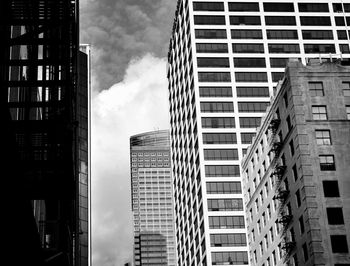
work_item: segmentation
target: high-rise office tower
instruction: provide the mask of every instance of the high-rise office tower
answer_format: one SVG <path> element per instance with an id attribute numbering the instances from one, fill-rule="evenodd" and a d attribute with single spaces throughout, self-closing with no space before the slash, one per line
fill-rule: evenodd
<path id="1" fill-rule="evenodd" d="M 221 265 L 226 263 L 241 264 L 248 264 L 247 245 L 241 187 L 240 162 L 252 138 L 269 103 L 269 98 L 277 80 L 282 78 L 287 58 L 298 58 L 304 63 L 310 58 L 318 57 L 349 57 L 349 36 L 348 27 L 350 6 L 339 1 L 320 0 L 316 4 L 304 0 L 276 1 L 268 0 L 244 1 L 222 0 L 208 1 L 178 0 L 168 57 L 168 69 L 171 134 L 171 145 L 173 164 L 178 265 Z"/>
<path id="2" fill-rule="evenodd" d="M 85 53 L 79 53 L 78 1 L 72 0 L 47 1 L 43 0 L 24 1 L 20 0 L 5 0 L 0 2 L 0 51 L 0 86 L 1 90 L 0 101 L 2 117 L 6 130 L 5 146 L 9 151 L 9 155 L 6 159 L 6 168 L 9 173 L 4 183 L 8 197 L 8 203 L 3 211 L 8 214 L 8 223 L 4 239 L 6 249 L 3 259 L 14 265 L 88 265 L 89 261 L 88 243 L 89 235 L 88 225 L 89 213 L 89 119 L 88 110 L 89 102 L 87 61 Z"/>
<path id="3" fill-rule="evenodd" d="M 349 165 L 350 159 L 348 151 L 350 147 L 350 67 L 328 62 L 305 66 L 296 61 L 288 64 L 285 78 L 278 88 L 274 99 L 251 146 L 243 163 L 245 200 L 248 226 L 251 265 L 327 265 L 331 266 L 350 265 L 349 253 L 350 241 L 350 200 Z"/>
<path id="4" fill-rule="evenodd" d="M 134 229 L 134 262 L 135 266 L 150 265 L 157 265 L 172 266 L 176 265 L 175 252 L 174 215 L 171 168 L 170 151 L 169 130 L 159 130 L 157 131 L 149 132 L 136 135 L 130 137 L 131 192 Z"/>

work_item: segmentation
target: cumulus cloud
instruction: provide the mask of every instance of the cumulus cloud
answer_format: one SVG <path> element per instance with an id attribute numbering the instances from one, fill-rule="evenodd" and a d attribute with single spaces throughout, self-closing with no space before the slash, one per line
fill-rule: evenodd
<path id="1" fill-rule="evenodd" d="M 145 56 L 132 59 L 125 71 L 123 79 L 106 90 L 94 94 L 92 101 L 92 187 L 93 200 L 92 202 L 93 228 L 93 264 L 100 266 L 118 266 L 132 259 L 132 225 L 129 159 L 129 136 L 157 129 L 164 129 L 169 128 L 167 83 L 166 76 L 166 60 L 147 53 Z"/>

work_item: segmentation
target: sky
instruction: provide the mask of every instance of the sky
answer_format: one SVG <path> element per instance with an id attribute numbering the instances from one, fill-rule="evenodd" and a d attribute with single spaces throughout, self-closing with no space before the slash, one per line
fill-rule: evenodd
<path id="1" fill-rule="evenodd" d="M 129 150 L 129 139 L 132 135 L 155 130 L 169 128 L 168 99 L 166 72 L 166 59 L 176 4 L 177 0 L 80 0 L 80 42 L 92 45 L 92 108 L 91 112 L 92 126 L 92 141 L 91 145 L 92 153 L 92 251 L 93 266 L 119 266 L 132 261 L 132 241 L 133 235 L 131 205 Z"/>

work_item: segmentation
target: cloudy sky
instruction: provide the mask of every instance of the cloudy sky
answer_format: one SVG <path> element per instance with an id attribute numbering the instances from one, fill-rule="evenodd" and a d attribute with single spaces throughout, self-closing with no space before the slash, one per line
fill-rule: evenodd
<path id="1" fill-rule="evenodd" d="M 157 129 L 169 128 L 166 70 L 166 57 L 175 9 L 176 0 L 80 0 L 80 11 L 81 43 L 90 43 L 92 47 L 92 165 L 93 265 L 98 266 L 119 266 L 132 260 L 132 233 L 130 192 L 129 149 L 129 136 Z"/>

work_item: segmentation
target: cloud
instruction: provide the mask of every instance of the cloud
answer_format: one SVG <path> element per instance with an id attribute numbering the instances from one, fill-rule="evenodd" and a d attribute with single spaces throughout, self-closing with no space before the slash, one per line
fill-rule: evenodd
<path id="1" fill-rule="evenodd" d="M 166 76 L 166 60 L 147 53 L 145 56 L 132 59 L 125 71 L 123 79 L 106 90 L 95 92 L 92 101 L 92 178 L 93 252 L 93 264 L 100 266 L 118 266 L 132 260 L 132 220 L 130 195 L 129 146 L 129 136 L 157 129 L 164 129 L 169 128 L 167 83 Z"/>

